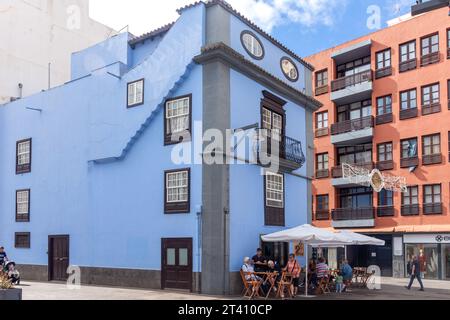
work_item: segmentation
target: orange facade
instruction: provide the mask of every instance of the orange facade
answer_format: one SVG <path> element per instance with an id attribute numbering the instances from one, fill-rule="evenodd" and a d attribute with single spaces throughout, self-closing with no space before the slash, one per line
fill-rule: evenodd
<path id="1" fill-rule="evenodd" d="M 369 150 L 371 143 L 373 168 L 387 169 L 382 173 L 406 177 L 408 186 L 417 186 L 417 197 L 413 189 L 405 200 L 400 192 L 393 193 L 392 209 L 388 211 L 391 201 L 381 207 L 378 193 L 373 192 L 372 201 L 374 225 L 349 224 L 347 228 L 377 233 L 384 233 L 402 226 L 441 225 L 440 232 L 450 232 L 450 43 L 450 17 L 448 8 L 441 8 L 414 17 L 371 34 L 310 56 L 306 60 L 314 66 L 316 71 L 313 87 L 317 98 L 323 105 L 318 113 L 328 112 L 328 123 L 315 118 L 315 127 L 319 137 L 315 137 L 315 154 L 328 154 L 328 167 L 322 158 L 316 166 L 319 172 L 313 183 L 314 207 L 313 219 L 313 224 L 320 227 L 332 227 L 335 211 L 342 208 L 341 187 L 333 185 L 333 174 L 339 177 L 339 152 L 345 147 L 367 146 Z M 354 96 L 350 85 L 348 93 L 339 95 L 339 89 L 348 86 L 353 81 L 370 81 L 371 116 L 367 116 L 367 110 L 358 111 L 369 120 L 367 127 L 372 129 L 369 139 L 363 142 L 353 139 L 362 127 L 350 109 L 346 118 L 345 110 L 338 116 L 338 107 L 343 104 L 350 106 L 362 98 Z M 365 46 L 370 54 L 370 74 L 353 73 L 342 66 L 348 63 L 363 64 Z M 409 159 L 405 159 L 405 150 L 402 155 L 402 140 L 417 137 L 417 160 L 412 152 Z M 379 144 L 392 143 L 392 152 L 390 156 L 380 155 Z M 328 195 L 328 206 L 317 202 L 316 195 Z M 383 102 L 377 98 L 391 96 L 390 108 L 383 108 Z M 405 93 L 402 100 L 401 92 L 416 89 L 416 96 Z M 440 185 L 440 189 L 429 188 L 425 189 L 425 185 Z M 418 208 L 418 212 L 407 210 L 411 204 Z M 418 162 L 413 172 L 409 160 Z M 334 138 L 337 142 L 340 132 L 343 138 L 337 143 L 332 143 Z M 351 134 L 349 141 L 345 141 L 345 134 Z M 411 43 L 410 47 L 399 47 L 406 43 Z M 390 51 L 386 56 L 377 53 Z M 349 214 L 347 219 L 352 220 L 353 215 Z M 326 69 L 327 75 L 320 73 Z M 435 42 L 438 33 L 438 46 Z"/>

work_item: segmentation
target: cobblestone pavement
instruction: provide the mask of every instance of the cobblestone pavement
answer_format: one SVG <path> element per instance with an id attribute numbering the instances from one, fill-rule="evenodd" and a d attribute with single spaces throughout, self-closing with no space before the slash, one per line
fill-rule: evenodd
<path id="1" fill-rule="evenodd" d="M 231 297 L 215 297 L 192 294 L 185 292 L 176 291 L 146 290 L 107 287 L 89 286 L 83 286 L 78 290 L 69 290 L 65 284 L 54 283 L 25 282 L 19 287 L 23 289 L 23 299 L 26 300 L 212 300 L 228 299 Z M 416 282 L 410 291 L 404 288 L 408 281 L 407 279 L 382 278 L 382 285 L 381 290 L 355 289 L 351 292 L 340 294 L 333 293 L 310 298 L 310 300 L 421 300 L 450 300 L 450 281 L 440 281 L 424 280 L 425 292 L 418 291 L 418 285 Z M 298 297 L 297 300 L 303 300 L 303 297 Z"/>

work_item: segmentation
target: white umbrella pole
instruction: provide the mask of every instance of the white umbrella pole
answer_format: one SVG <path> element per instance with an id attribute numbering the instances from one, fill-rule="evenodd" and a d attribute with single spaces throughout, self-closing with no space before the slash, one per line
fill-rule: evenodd
<path id="1" fill-rule="evenodd" d="M 307 298 L 308 294 L 308 266 L 309 262 L 308 255 L 308 245 L 309 244 L 305 243 L 305 252 L 306 264 L 305 281 L 305 295 Z"/>

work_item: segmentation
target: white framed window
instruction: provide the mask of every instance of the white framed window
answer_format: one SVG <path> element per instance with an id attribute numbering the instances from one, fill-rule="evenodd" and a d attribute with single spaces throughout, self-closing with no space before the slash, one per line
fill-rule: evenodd
<path id="1" fill-rule="evenodd" d="M 128 84 L 128 91 L 127 89 L 128 97 L 128 107 L 131 107 L 143 104 L 144 96 L 144 79 L 143 79 L 129 83 Z"/>
<path id="2" fill-rule="evenodd" d="M 264 49 L 261 42 L 252 32 L 248 31 L 243 31 L 241 35 L 241 41 L 243 46 L 249 55 L 255 59 L 261 60 L 264 56 Z"/>
<path id="3" fill-rule="evenodd" d="M 166 104 L 166 115 L 165 113 L 166 121 L 166 134 L 169 135 L 180 133 L 190 130 L 190 104 L 191 99 L 190 95 L 185 97 L 179 98 L 167 101 Z"/>
<path id="4" fill-rule="evenodd" d="M 266 206 L 278 208 L 284 208 L 284 177 L 283 175 L 267 172 L 266 175 Z"/>
<path id="5" fill-rule="evenodd" d="M 17 191 L 16 196 L 17 214 L 20 215 L 28 215 L 29 213 L 29 198 L 30 194 L 29 190 L 19 190 L 21 191 Z"/>
<path id="6" fill-rule="evenodd" d="M 189 198 L 189 173 L 186 169 L 185 171 L 181 171 L 171 172 L 166 173 L 166 185 L 167 191 L 166 189 L 167 200 L 166 198 L 167 203 L 173 203 L 188 202 Z"/>
<path id="7" fill-rule="evenodd" d="M 27 141 L 18 142 L 17 147 L 17 164 L 20 165 L 26 165 L 30 164 L 30 159 L 31 159 L 30 155 L 31 151 L 31 141 L 29 140 L 25 140 Z"/>
<path id="8" fill-rule="evenodd" d="M 281 68 L 283 72 L 287 79 L 294 82 L 298 80 L 299 74 L 298 70 L 295 64 L 290 58 L 286 57 L 285 57 L 281 59 Z"/>

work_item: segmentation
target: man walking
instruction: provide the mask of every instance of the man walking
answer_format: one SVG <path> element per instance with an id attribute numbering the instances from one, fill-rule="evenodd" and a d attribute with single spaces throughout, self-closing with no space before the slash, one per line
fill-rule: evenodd
<path id="1" fill-rule="evenodd" d="M 409 291 L 416 277 L 420 285 L 421 286 L 420 291 L 424 291 L 424 288 L 421 277 L 420 264 L 418 259 L 417 256 L 414 255 L 412 259 L 411 273 L 410 282 L 408 286 L 406 287 Z"/>

